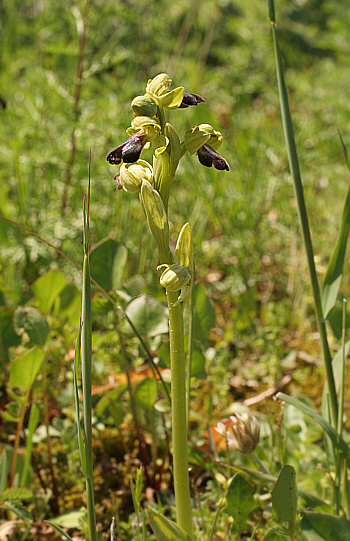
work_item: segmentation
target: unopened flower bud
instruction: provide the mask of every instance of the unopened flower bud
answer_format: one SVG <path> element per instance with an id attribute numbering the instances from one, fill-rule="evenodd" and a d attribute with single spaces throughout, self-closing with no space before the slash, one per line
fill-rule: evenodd
<path id="1" fill-rule="evenodd" d="M 134 193 L 138 191 L 141 185 L 143 180 L 145 180 L 152 184 L 152 169 L 151 165 L 147 162 L 143 160 L 139 160 L 135 163 L 131 164 L 123 164 L 120 169 L 120 179 L 122 186 L 124 190 L 130 193 Z"/>
<path id="2" fill-rule="evenodd" d="M 143 96 L 139 96 L 135 97 L 131 104 L 132 107 L 136 116 L 140 116 L 153 117 L 157 112 L 157 106 L 153 99 L 145 95 Z"/>
<path id="3" fill-rule="evenodd" d="M 152 79 L 149 80 L 146 87 L 146 92 L 149 92 L 156 95 L 156 96 L 160 96 L 165 93 L 170 86 L 172 81 L 169 76 L 165 73 L 161 73 Z"/>
<path id="4" fill-rule="evenodd" d="M 170 291 L 179 291 L 190 282 L 191 276 L 188 268 L 177 264 L 168 265 L 162 264 L 157 267 L 157 271 L 164 266 L 165 268 L 160 278 L 160 284 L 165 288 Z"/>

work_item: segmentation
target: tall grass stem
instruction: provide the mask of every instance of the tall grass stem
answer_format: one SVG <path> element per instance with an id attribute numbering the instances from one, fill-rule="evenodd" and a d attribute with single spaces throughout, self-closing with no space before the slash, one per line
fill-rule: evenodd
<path id="1" fill-rule="evenodd" d="M 279 95 L 281 108 L 282 120 L 290 170 L 292 177 L 294 190 L 297 206 L 300 226 L 309 269 L 315 308 L 317 324 L 320 336 L 320 339 L 330 397 L 331 421 L 335 429 L 337 427 L 338 411 L 338 406 L 334 376 L 332 366 L 332 361 L 327 337 L 325 321 L 323 315 L 319 285 L 317 277 L 314 259 L 314 255 L 311 237 L 300 172 L 298 156 L 295 142 L 293 124 L 290 112 L 287 89 L 285 84 L 281 54 L 278 40 L 274 4 L 274 0 L 268 0 L 269 15 L 272 25 L 272 29 Z"/>

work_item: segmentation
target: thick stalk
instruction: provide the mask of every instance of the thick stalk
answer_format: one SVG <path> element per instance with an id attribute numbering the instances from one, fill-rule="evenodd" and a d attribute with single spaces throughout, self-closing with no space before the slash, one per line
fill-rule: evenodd
<path id="1" fill-rule="evenodd" d="M 188 448 L 187 433 L 186 410 L 186 387 L 185 364 L 184 338 L 182 308 L 181 304 L 175 307 L 173 305 L 178 298 L 179 292 L 173 292 L 167 291 L 169 315 L 170 352 L 171 366 L 171 388 L 172 410 L 172 430 L 173 452 L 173 469 L 175 496 L 177 517 L 177 522 L 193 540 L 193 529 L 188 468 Z"/>
<path id="2" fill-rule="evenodd" d="M 337 429 L 338 405 L 332 363 L 326 331 L 325 321 L 323 315 L 320 293 L 314 260 L 314 256 L 308 219 L 300 173 L 298 157 L 295 142 L 293 125 L 289 107 L 288 96 L 284 78 L 282 60 L 278 42 L 277 31 L 273 0 L 268 0 L 269 13 L 272 26 L 272 31 L 276 64 L 278 87 L 281 107 L 282 121 L 289 163 L 297 206 L 300 226 L 308 264 L 313 294 L 317 324 L 320 336 L 321 347 L 324 361 L 327 381 L 329 390 L 331 413 L 331 421 L 333 426 Z"/>
<path id="3" fill-rule="evenodd" d="M 92 370 L 92 345 L 91 312 L 91 287 L 89 265 L 89 258 L 86 253 L 84 256 L 83 271 L 82 310 L 82 326 L 81 349 L 82 371 L 83 400 L 84 418 L 85 447 L 86 463 L 86 482 L 87 504 L 89 533 L 90 541 L 96 541 L 96 524 L 94 500 L 93 473 L 92 433 L 92 401 L 91 392 Z"/>

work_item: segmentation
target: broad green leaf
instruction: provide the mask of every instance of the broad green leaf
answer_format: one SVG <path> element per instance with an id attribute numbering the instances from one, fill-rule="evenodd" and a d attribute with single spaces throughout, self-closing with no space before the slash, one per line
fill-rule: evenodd
<path id="1" fill-rule="evenodd" d="M 64 538 L 70 540 L 68 541 L 73 541 L 73 539 L 65 532 L 64 531 L 61 527 L 57 525 L 53 522 L 48 520 L 45 520 L 44 522 L 50 525 L 60 533 Z"/>
<path id="2" fill-rule="evenodd" d="M 37 279 L 32 286 L 36 298 L 38 302 L 38 307 L 44 314 L 48 314 L 51 310 L 56 302 L 58 303 L 60 293 L 62 292 L 66 285 L 66 278 L 59 270 L 52 270 Z"/>
<path id="3" fill-rule="evenodd" d="M 322 303 L 323 317 L 326 319 L 329 313 L 335 305 L 342 277 L 344 263 L 346 251 L 348 235 L 350 227 L 350 187 L 349 187 L 346 198 L 342 216 L 342 221 L 337 241 L 332 253 L 328 266 L 322 289 L 321 298 Z"/>
<path id="4" fill-rule="evenodd" d="M 95 408 L 95 412 L 98 417 L 102 416 L 104 412 L 108 407 L 110 402 L 116 402 L 120 396 L 124 393 L 127 388 L 128 387 L 124 384 L 122 385 L 118 385 L 117 387 L 110 391 L 106 392 L 98 402 Z"/>
<path id="5" fill-rule="evenodd" d="M 118 428 L 123 421 L 124 417 L 124 411 L 121 405 L 113 400 L 109 400 L 108 403 L 108 407 L 109 411 L 113 418 L 115 428 Z"/>
<path id="6" fill-rule="evenodd" d="M 6 500 L 7 501 L 19 501 L 30 498 L 33 496 L 32 491 L 27 488 L 23 487 L 10 487 L 12 488 L 8 488 L 1 494 L 0 495 L 0 500 L 2 501 Z"/>
<path id="7" fill-rule="evenodd" d="M 111 239 L 108 239 L 98 244 L 90 253 L 90 270 L 92 278 L 98 282 L 104 289 L 108 291 L 120 288 L 122 278 L 123 270 L 127 260 L 127 250 L 124 245 Z"/>
<path id="8" fill-rule="evenodd" d="M 14 311 L 4 306 L 0 306 L 0 360 L 2 364 L 6 364 L 9 362 L 8 349 L 9 347 L 18 345 L 22 342 L 20 338 L 15 332 L 13 326 L 13 317 Z"/>
<path id="9" fill-rule="evenodd" d="M 302 520 L 300 524 L 301 530 L 308 541 L 349 541 L 350 537 L 350 521 L 344 517 L 340 517 L 324 513 L 304 512 Z"/>
<path id="10" fill-rule="evenodd" d="M 330 438 L 334 445 L 340 452 L 343 458 L 350 459 L 350 448 L 341 436 L 339 436 L 334 428 L 320 415 L 311 408 L 299 400 L 293 397 L 288 396 L 283 393 L 278 393 L 277 398 L 286 402 L 294 406 L 312 418 L 322 427 Z"/>
<path id="11" fill-rule="evenodd" d="M 196 377 L 198 379 L 205 379 L 206 377 L 205 366 L 205 358 L 198 344 L 194 343 L 194 346 L 192 350 L 191 367 L 191 375 L 192 377 Z"/>
<path id="12" fill-rule="evenodd" d="M 187 534 L 181 527 L 174 523 L 152 508 L 149 505 L 146 509 L 147 516 L 149 520 L 152 529 L 156 537 L 157 541 L 191 541 L 190 537 Z"/>
<path id="13" fill-rule="evenodd" d="M 154 408 L 161 413 L 169 413 L 171 410 L 171 404 L 170 404 L 168 399 L 160 399 L 162 400 L 158 400 L 154 405 Z"/>
<path id="14" fill-rule="evenodd" d="M 19 387 L 29 391 L 40 369 L 45 357 L 44 352 L 38 348 L 33 348 L 17 358 L 16 358 L 11 362 L 9 370 L 10 374 L 9 384 L 14 387 Z"/>
<path id="15" fill-rule="evenodd" d="M 81 509 L 77 510 L 70 511 L 59 516 L 54 519 L 56 526 L 61 526 L 67 528 L 79 528 L 80 524 L 80 521 L 84 513 Z"/>
<path id="16" fill-rule="evenodd" d="M 147 295 L 142 295 L 130 303 L 127 307 L 125 312 L 141 336 L 154 336 L 168 332 L 168 321 L 165 312 L 164 306 L 158 301 L 152 297 Z M 130 335 L 135 334 L 129 323 L 126 323 L 125 328 L 126 332 Z"/>
<path id="17" fill-rule="evenodd" d="M 211 300 L 207 295 L 206 290 L 203 284 L 199 283 L 194 286 L 193 298 L 194 306 L 194 319 L 193 336 L 195 340 L 206 341 L 208 340 L 209 333 L 215 324 L 215 309 Z M 188 328 L 188 311 L 185 312 L 185 321 L 184 325 L 185 329 Z"/>
<path id="18" fill-rule="evenodd" d="M 177 87 L 171 91 L 159 96 L 159 100 L 162 106 L 167 108 L 171 110 L 176 109 L 179 107 L 183 99 L 184 93 L 184 88 L 182 87 Z"/>
<path id="19" fill-rule="evenodd" d="M 245 524 L 248 514 L 257 507 L 257 505 L 254 499 L 254 488 L 241 474 L 237 473 L 233 477 L 228 489 L 226 496 L 227 504 L 224 509 L 225 513 L 229 514 L 234 520 L 234 526 L 236 531 L 242 530 Z"/>
<path id="20" fill-rule="evenodd" d="M 81 294 L 77 287 L 73 285 L 68 285 L 60 292 L 60 300 L 59 311 L 60 317 L 67 317 L 71 325 L 77 326 L 81 313 Z"/>
<path id="21" fill-rule="evenodd" d="M 288 522 L 291 526 L 285 531 L 294 532 L 297 509 L 297 499 L 296 476 L 295 469 L 289 465 L 284 465 L 272 492 L 272 504 L 277 516 L 277 520 L 283 522 Z"/>
<path id="22" fill-rule="evenodd" d="M 157 392 L 157 384 L 156 380 L 149 378 L 145 378 L 136 385 L 134 393 L 134 398 L 136 403 L 140 406 L 146 408 L 152 408 L 155 404 Z"/>
<path id="23" fill-rule="evenodd" d="M 20 336 L 26 332 L 33 344 L 41 348 L 44 347 L 50 332 L 49 326 L 45 316 L 37 308 L 31 307 L 25 307 L 19 306 L 15 311 L 13 320 L 16 333 Z"/>

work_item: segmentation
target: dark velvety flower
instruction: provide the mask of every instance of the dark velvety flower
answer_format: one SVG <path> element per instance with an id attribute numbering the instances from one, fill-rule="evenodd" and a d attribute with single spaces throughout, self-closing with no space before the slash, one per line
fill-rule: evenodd
<path id="1" fill-rule="evenodd" d="M 207 167 L 213 167 L 219 170 L 225 170 L 229 171 L 229 166 L 226 160 L 221 156 L 208 144 L 204 144 L 197 152 L 198 157 L 201 164 Z"/>
<path id="2" fill-rule="evenodd" d="M 182 102 L 179 108 L 186 108 L 190 106 L 195 106 L 199 103 L 205 102 L 204 98 L 196 94 L 192 93 L 186 93 L 185 91 L 184 96 Z"/>
<path id="3" fill-rule="evenodd" d="M 119 165 L 122 161 L 125 163 L 132 163 L 136 162 L 139 158 L 142 150 L 147 141 L 147 135 L 141 131 L 131 136 L 121 145 L 109 153 L 106 159 L 112 165 Z"/>

